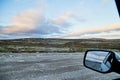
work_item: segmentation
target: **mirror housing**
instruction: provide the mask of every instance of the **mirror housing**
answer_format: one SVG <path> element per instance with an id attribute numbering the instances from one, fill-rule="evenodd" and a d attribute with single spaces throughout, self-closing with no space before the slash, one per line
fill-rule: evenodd
<path id="1" fill-rule="evenodd" d="M 85 52 L 84 61 L 83 62 L 84 66 L 95 71 L 102 73 L 107 73 L 111 72 L 113 68 L 113 64 L 115 59 L 114 55 L 115 55 L 112 51 L 100 50 L 88 50 Z"/>
<path id="2" fill-rule="evenodd" d="M 115 0 L 115 1 L 117 8 L 119 16 L 120 18 L 120 0 Z"/>

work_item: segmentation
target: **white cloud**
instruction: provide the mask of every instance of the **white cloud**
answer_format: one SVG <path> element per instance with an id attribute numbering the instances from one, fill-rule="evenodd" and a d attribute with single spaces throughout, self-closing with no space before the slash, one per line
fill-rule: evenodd
<path id="1" fill-rule="evenodd" d="M 75 16 L 74 14 L 70 12 L 65 12 L 67 13 L 64 13 L 61 15 L 57 17 L 53 20 L 56 24 L 63 24 L 67 22 L 67 21 Z"/>

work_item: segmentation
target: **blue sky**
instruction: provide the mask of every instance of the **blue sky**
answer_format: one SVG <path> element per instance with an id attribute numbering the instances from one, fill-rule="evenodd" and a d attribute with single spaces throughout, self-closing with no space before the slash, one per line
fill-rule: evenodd
<path id="1" fill-rule="evenodd" d="M 69 38 L 76 39 L 89 38 L 97 38 L 116 39 L 120 39 L 120 25 L 118 13 L 116 7 L 114 0 L 0 0 L 0 39 L 5 39 L 24 38 Z"/>

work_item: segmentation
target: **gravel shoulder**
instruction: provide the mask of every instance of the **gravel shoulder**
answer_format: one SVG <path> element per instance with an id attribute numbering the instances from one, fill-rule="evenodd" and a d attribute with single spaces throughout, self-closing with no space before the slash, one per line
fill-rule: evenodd
<path id="1" fill-rule="evenodd" d="M 113 80 L 117 78 L 120 78 L 120 75 L 116 73 L 102 74 L 91 70 L 84 67 L 83 64 L 83 59 L 84 53 L 21 53 L 0 53 L 0 80 Z"/>

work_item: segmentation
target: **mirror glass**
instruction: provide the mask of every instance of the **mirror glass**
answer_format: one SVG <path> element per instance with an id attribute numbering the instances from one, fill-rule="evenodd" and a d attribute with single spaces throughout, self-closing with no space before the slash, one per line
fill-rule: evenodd
<path id="1" fill-rule="evenodd" d="M 94 70 L 96 70 L 100 72 L 107 72 L 111 67 L 112 56 L 110 52 L 104 51 L 88 51 L 86 54 L 85 61 L 85 65 L 90 68 Z"/>

